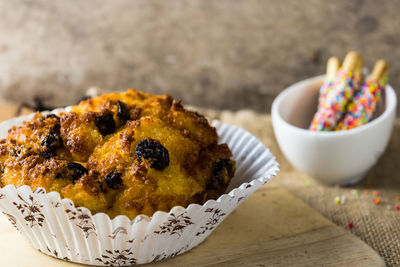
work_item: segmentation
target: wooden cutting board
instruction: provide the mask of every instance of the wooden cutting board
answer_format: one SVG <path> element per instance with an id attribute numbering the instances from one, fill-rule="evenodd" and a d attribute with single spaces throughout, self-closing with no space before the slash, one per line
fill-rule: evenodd
<path id="1" fill-rule="evenodd" d="M 319 213 L 283 189 L 273 186 L 273 181 L 264 186 L 245 201 L 230 215 L 221 224 L 201 245 L 182 255 L 153 265 L 158 266 L 286 266 L 385 266 L 384 262 L 376 252 L 359 239 L 344 229 L 334 225 Z M 0 247 L 0 266 L 33 267 L 51 266 L 56 267 L 82 266 L 82 265 L 65 262 L 45 255 L 32 248 L 9 223 L 4 215 L 0 215 L 0 234 L 1 238 Z M 16 107 L 0 100 L 0 121 L 15 116 Z M 30 112 L 26 109 L 24 113 Z"/>

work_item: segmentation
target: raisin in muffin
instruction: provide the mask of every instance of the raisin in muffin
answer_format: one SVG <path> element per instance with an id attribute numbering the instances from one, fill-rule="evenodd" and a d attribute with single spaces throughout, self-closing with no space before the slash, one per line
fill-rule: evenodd
<path id="1" fill-rule="evenodd" d="M 217 144 L 218 138 L 216 131 L 202 115 L 184 109 L 179 101 L 175 101 L 168 95 L 156 96 L 131 89 L 121 93 L 113 93 L 83 101 L 68 112 L 45 115 L 36 113 L 33 119 L 22 126 L 10 129 L 7 137 L 0 141 L 0 185 L 14 184 L 15 186 L 28 185 L 33 189 L 43 187 L 47 192 L 58 191 L 62 197 L 71 199 L 78 206 L 88 207 L 93 213 L 104 212 L 111 216 L 126 215 L 132 219 L 139 214 L 152 215 L 156 210 L 167 211 L 177 205 L 186 207 L 190 203 L 201 204 L 209 199 L 215 199 L 224 192 L 234 173 L 235 163 L 231 159 L 231 152 L 225 144 Z"/>

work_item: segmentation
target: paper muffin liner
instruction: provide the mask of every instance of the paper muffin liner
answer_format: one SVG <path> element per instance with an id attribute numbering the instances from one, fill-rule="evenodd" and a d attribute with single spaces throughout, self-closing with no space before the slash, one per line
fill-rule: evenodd
<path id="1" fill-rule="evenodd" d="M 141 214 L 132 220 L 122 215 L 112 219 L 107 215 L 103 213 L 92 214 L 87 208 L 74 206 L 73 202 L 69 199 L 62 199 L 57 192 L 46 193 L 42 187 L 32 191 L 28 185 L 17 188 L 13 185 L 8 185 L 0 189 L 0 208 L 2 212 L 32 246 L 45 254 L 64 260 L 84 264 L 103 266 L 125 266 L 158 261 L 184 253 L 201 243 L 239 204 L 260 187 L 277 174 L 279 168 L 275 158 L 264 144 L 250 133 L 240 128 L 226 124 L 214 120 L 213 125 L 217 130 L 221 143 L 227 143 L 233 154 L 233 158 L 236 162 L 236 173 L 228 187 L 227 192 L 215 200 L 209 200 L 203 205 L 191 204 L 186 208 L 178 206 L 174 207 L 168 212 L 157 211 L 150 217 Z M 31 119 L 33 115 L 28 115 L 0 123 L 0 138 L 6 137 L 8 129 L 25 121 Z M 52 112 L 56 113 L 63 110 L 58 109 Z"/>

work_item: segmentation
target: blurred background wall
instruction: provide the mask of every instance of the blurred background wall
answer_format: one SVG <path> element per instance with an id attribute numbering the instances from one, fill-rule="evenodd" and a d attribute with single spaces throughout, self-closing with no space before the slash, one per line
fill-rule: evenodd
<path id="1" fill-rule="evenodd" d="M 48 106 L 62 106 L 74 103 L 81 98 L 88 87 L 96 86 L 105 91 L 119 90 L 131 87 L 154 93 L 169 93 L 187 103 L 206 107 L 235 110 L 245 108 L 266 112 L 277 93 L 292 83 L 324 72 L 326 59 L 333 54 L 343 58 L 347 51 L 355 49 L 364 55 L 367 66 L 371 68 L 378 58 L 387 59 L 392 67 L 390 76 L 392 85 L 400 92 L 400 1 L 392 0 L 377 1 L 373 0 L 338 1 L 309 0 L 305 1 L 291 0 L 276 1 L 194 0 L 190 1 L 174 0 L 84 0 L 0 0 L 0 91 L 3 97 L 14 101 L 31 103 L 35 97 L 41 97 Z"/>

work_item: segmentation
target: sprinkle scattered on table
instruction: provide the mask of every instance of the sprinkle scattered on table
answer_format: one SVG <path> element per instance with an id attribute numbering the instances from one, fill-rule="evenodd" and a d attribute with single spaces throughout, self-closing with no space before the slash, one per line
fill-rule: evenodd
<path id="1" fill-rule="evenodd" d="M 400 209 L 400 205 L 396 205 L 395 208 L 398 212 Z"/>
<path id="2" fill-rule="evenodd" d="M 311 185 L 311 181 L 310 180 L 306 180 L 305 183 L 306 186 L 310 186 Z"/>
<path id="3" fill-rule="evenodd" d="M 346 200 L 346 198 L 343 194 L 342 196 L 336 196 L 334 200 L 336 202 L 334 203 L 340 204 L 344 204 Z"/>
<path id="4" fill-rule="evenodd" d="M 366 195 L 368 194 L 368 189 L 366 189 L 362 192 Z"/>
<path id="5" fill-rule="evenodd" d="M 351 189 L 351 193 L 354 195 L 358 195 L 358 193 L 359 193 L 357 189 L 353 189 L 352 191 Z"/>
<path id="6" fill-rule="evenodd" d="M 399 197 L 397 196 L 395 196 L 394 199 L 394 201 L 399 201 Z"/>
<path id="7" fill-rule="evenodd" d="M 380 198 L 376 198 L 372 201 L 377 205 L 379 205 L 381 203 L 381 199 Z"/>
<path id="8" fill-rule="evenodd" d="M 353 222 L 349 222 L 348 225 L 348 226 L 351 230 L 354 226 Z"/>
<path id="9" fill-rule="evenodd" d="M 381 194 L 381 192 L 379 191 L 374 190 L 373 193 L 372 191 L 373 196 L 380 196 Z"/>

